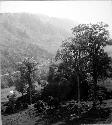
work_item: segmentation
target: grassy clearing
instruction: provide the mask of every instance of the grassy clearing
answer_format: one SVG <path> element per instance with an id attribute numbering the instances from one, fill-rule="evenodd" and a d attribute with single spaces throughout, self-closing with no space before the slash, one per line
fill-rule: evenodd
<path id="1" fill-rule="evenodd" d="M 1 102 L 5 102 L 9 100 L 8 99 L 7 97 L 10 93 L 10 91 L 16 89 L 14 87 L 10 87 L 10 88 L 1 89 Z"/>
<path id="2" fill-rule="evenodd" d="M 13 87 L 2 89 L 1 90 L 1 102 L 3 103 L 8 101 L 7 95 L 8 96 L 9 95 L 11 90 L 15 90 L 16 93 L 17 97 L 20 97 L 22 94 L 17 91 L 16 92 L 14 85 Z M 38 84 L 36 81 L 34 84 L 35 85 L 35 89 L 38 91 L 41 91 L 42 87 L 39 85 Z"/>
<path id="3" fill-rule="evenodd" d="M 8 100 L 7 96 L 9 95 L 11 90 L 15 90 L 17 97 L 21 96 L 21 94 L 16 91 L 15 88 L 16 87 L 11 87 L 9 88 L 1 89 L 1 103 L 7 102 Z"/>

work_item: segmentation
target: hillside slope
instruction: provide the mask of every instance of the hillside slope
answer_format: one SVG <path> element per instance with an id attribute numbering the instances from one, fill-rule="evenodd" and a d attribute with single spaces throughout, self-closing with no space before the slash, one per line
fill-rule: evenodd
<path id="1" fill-rule="evenodd" d="M 70 30 L 73 26 L 74 24 L 72 21 L 63 19 L 53 18 L 48 17 L 43 15 L 35 15 L 23 13 L 1 13 L 0 16 L 0 41 L 1 61 L 1 68 L 2 74 L 4 74 L 8 72 L 13 72 L 11 71 L 16 70 L 15 63 L 22 60 L 23 57 L 28 56 L 32 56 L 37 60 L 42 61 L 40 60 L 45 60 L 51 58 L 56 52 L 62 41 L 63 40 L 70 36 Z"/>

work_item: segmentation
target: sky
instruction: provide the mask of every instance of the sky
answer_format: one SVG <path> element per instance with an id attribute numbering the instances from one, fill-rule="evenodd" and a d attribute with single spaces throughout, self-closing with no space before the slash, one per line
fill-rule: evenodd
<path id="1" fill-rule="evenodd" d="M 13 12 L 11 13 L 20 12 L 25 12 L 37 14 L 42 14 L 47 15 L 51 17 L 55 17 L 71 19 L 80 23 L 94 23 L 102 21 L 109 24 L 111 28 L 112 26 L 112 1 L 1 1 L 0 4 L 0 12 L 4 13 L 7 12 Z"/>

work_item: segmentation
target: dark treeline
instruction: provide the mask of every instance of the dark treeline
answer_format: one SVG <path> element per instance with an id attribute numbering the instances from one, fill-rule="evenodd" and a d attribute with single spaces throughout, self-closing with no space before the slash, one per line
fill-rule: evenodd
<path id="1" fill-rule="evenodd" d="M 108 31 L 106 29 L 108 26 L 102 23 L 98 23 L 100 24 L 82 24 L 72 29 L 73 33 L 73 37 L 68 39 L 64 41 L 63 42 L 60 50 L 58 50 L 55 58 L 56 62 L 50 66 L 49 70 L 48 81 L 49 85 L 45 87 L 45 92 L 48 92 L 48 95 L 56 97 L 58 97 L 62 100 L 71 98 L 76 99 L 90 100 L 93 96 L 94 103 L 98 98 L 97 91 L 101 91 L 100 90 L 99 88 L 103 88 L 106 92 L 105 87 L 101 86 L 98 87 L 98 81 L 102 81 L 106 79 L 108 77 L 110 77 L 111 71 L 111 59 L 104 50 L 104 47 L 109 44 L 108 43 L 110 40 Z"/>

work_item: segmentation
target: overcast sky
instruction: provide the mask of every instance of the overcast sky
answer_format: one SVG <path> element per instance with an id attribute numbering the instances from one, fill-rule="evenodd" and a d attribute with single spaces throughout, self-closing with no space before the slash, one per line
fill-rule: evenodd
<path id="1" fill-rule="evenodd" d="M 1 2 L 0 3 L 0 12 L 4 13 L 5 12 L 20 12 L 37 13 L 44 14 L 49 16 L 65 18 L 71 19 L 76 21 L 80 23 L 93 23 L 97 22 L 102 21 L 109 24 L 112 28 L 112 1 L 3 1 Z"/>

